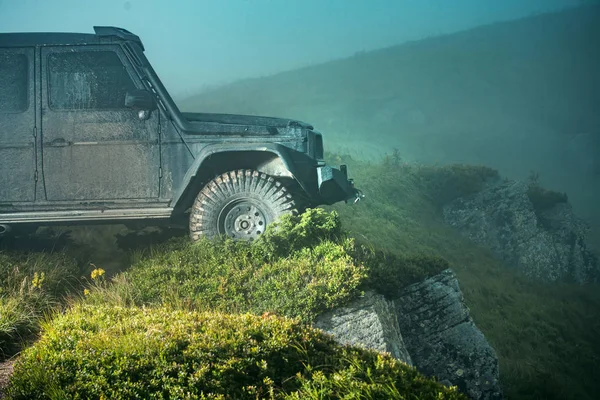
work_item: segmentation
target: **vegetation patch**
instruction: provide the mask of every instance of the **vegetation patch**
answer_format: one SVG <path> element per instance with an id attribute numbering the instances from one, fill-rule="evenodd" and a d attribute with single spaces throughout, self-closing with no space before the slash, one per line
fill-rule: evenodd
<path id="1" fill-rule="evenodd" d="M 245 242 L 201 240 L 192 244 L 186 239 L 174 240 L 152 250 L 149 255 L 143 257 L 128 271 L 119 275 L 108 284 L 104 279 L 93 276 L 91 287 L 86 292 L 85 303 L 98 305 L 109 304 L 124 306 L 158 305 L 195 310 L 261 314 L 265 312 L 298 319 L 310 323 L 319 314 L 344 304 L 356 297 L 364 290 L 374 290 L 392 298 L 405 286 L 434 275 L 449 267 L 448 263 L 439 257 L 424 255 L 398 255 L 383 251 L 378 251 L 363 244 L 357 245 L 342 227 L 338 212 L 310 209 L 300 215 L 287 215 L 268 228 L 261 240 L 253 244 Z"/>
<path id="2" fill-rule="evenodd" d="M 141 311 L 134 307 L 153 306 L 157 311 L 142 311 L 169 317 L 178 313 L 217 316 L 221 319 L 236 318 L 231 313 L 251 313 L 266 320 L 273 314 L 296 318 L 298 323 L 309 322 L 319 313 L 347 302 L 364 290 L 374 289 L 392 299 L 403 286 L 436 274 L 449 266 L 455 271 L 473 318 L 497 352 L 500 363 L 501 382 L 507 398 L 594 399 L 598 389 L 594 373 L 599 362 L 600 339 L 600 294 L 595 286 L 551 285 L 534 283 L 495 258 L 489 250 L 477 246 L 444 224 L 440 209 L 443 202 L 474 193 L 496 176 L 493 170 L 465 166 L 443 167 L 405 164 L 398 155 L 382 163 L 370 164 L 335 156 L 335 163 L 345 162 L 367 197 L 357 206 L 339 205 L 284 218 L 253 245 L 228 241 L 190 243 L 185 239 L 175 239 L 158 246 L 132 253 L 133 267 L 109 279 L 97 269 L 81 305 L 75 304 L 75 314 L 90 313 L 78 310 L 108 309 Z M 35 332 L 41 313 L 34 296 L 60 297 L 61 290 L 73 290 L 64 278 L 78 271 L 74 262 L 64 255 L 23 255 L 0 253 L 1 314 L 18 332 Z M 314 362 L 294 380 L 294 391 L 284 392 L 277 380 L 263 386 L 252 384 L 268 398 L 271 389 L 281 396 L 296 398 L 334 398 L 348 388 L 361 386 L 369 380 L 355 379 L 360 368 L 342 366 L 336 373 L 325 372 Z M 66 341 L 70 334 L 60 335 L 53 322 L 47 324 L 44 338 L 51 334 Z M 152 379 L 162 382 L 167 379 L 177 380 L 177 373 L 166 374 L 159 368 Z M 113 355 L 111 361 L 103 358 L 104 368 L 121 368 L 119 358 Z M 48 391 L 61 398 L 61 386 L 50 382 Z M 26 385 L 27 373 L 24 366 L 18 378 L 18 385 Z M 39 280 L 43 271 L 42 290 L 33 284 L 36 271 Z M 103 351 L 113 352 L 110 340 L 105 338 Z M 9 328 L 11 344 L 18 341 L 14 328 Z M 365 397 L 380 398 L 378 392 L 365 391 Z M 90 376 L 106 374 L 99 366 Z M 84 371 L 86 363 L 76 364 L 71 364 Z M 114 351 L 121 351 L 127 346 L 119 344 Z M 36 355 L 44 349 L 36 344 Z M 387 392 L 383 398 L 395 398 Z M 75 286 L 78 294 L 84 288 Z M 33 364 L 32 358 L 23 359 Z"/>
<path id="3" fill-rule="evenodd" d="M 361 246 L 359 250 L 358 258 L 362 260 L 368 267 L 368 278 L 365 283 L 365 287 L 375 290 L 390 299 L 394 299 L 400 295 L 400 291 L 407 286 L 438 274 L 444 270 L 450 268 L 450 264 L 444 259 L 440 257 L 422 254 L 408 255 L 399 255 L 385 251 L 377 250 L 377 251 Z"/>
<path id="4" fill-rule="evenodd" d="M 554 191 L 546 189 L 537 185 L 530 185 L 528 189 L 528 196 L 533 206 L 535 211 L 541 211 L 549 209 L 560 203 L 568 203 L 568 197 L 565 193 L 561 193 Z"/>
<path id="5" fill-rule="evenodd" d="M 424 191 L 431 199 L 433 203 L 440 207 L 458 198 L 475 194 L 481 191 L 488 182 L 500 179 L 498 171 L 488 167 L 480 165 L 475 165 L 454 164 L 440 167 L 427 165 L 423 165 L 416 168 L 415 173 Z"/>
<path id="6" fill-rule="evenodd" d="M 331 208 L 339 213 L 345 228 L 360 243 L 385 254 L 384 260 L 398 259 L 400 267 L 397 271 L 392 267 L 398 262 L 382 263 L 381 269 L 390 269 L 403 280 L 407 263 L 401 263 L 423 253 L 431 263 L 416 270 L 436 271 L 435 264 L 444 269 L 445 260 L 456 273 L 472 317 L 498 354 L 500 366 L 500 379 L 507 398 L 532 399 L 596 399 L 599 388 L 595 373 L 600 362 L 600 312 L 600 293 L 595 285 L 542 284 L 530 280 L 496 258 L 489 249 L 475 245 L 446 225 L 439 210 L 440 198 L 433 195 L 431 188 L 439 187 L 447 177 L 461 171 L 469 178 L 462 186 L 470 190 L 459 191 L 465 196 L 485 184 L 485 180 L 494 176 L 475 167 L 474 171 L 466 172 L 464 167 L 457 168 L 429 166 L 424 167 L 398 163 L 393 167 L 383 168 L 383 164 L 371 164 L 341 157 L 335 163 L 345 162 L 367 196 L 358 206 L 337 205 Z M 384 293 L 393 294 L 398 289 L 391 277 L 388 281 L 385 273 L 378 279 L 376 269 L 366 260 L 364 265 L 369 265 L 369 281 L 375 280 Z M 445 199 L 452 199 L 459 193 L 455 191 Z M 476 177 L 483 178 L 478 184 Z"/>
<path id="7" fill-rule="evenodd" d="M 258 315 L 268 312 L 309 322 L 320 313 L 345 303 L 360 293 L 360 286 L 366 278 L 366 267 L 353 258 L 354 241 L 343 236 L 338 214 L 315 209 L 306 212 L 300 216 L 287 216 L 276 226 L 272 226 L 258 243 L 235 242 L 228 239 L 218 242 L 205 239 L 192 243 L 185 239 L 172 241 L 152 251 L 150 255 L 143 257 L 129 270 L 118 277 L 111 286 L 97 281 L 89 290 L 86 300 L 88 304 L 104 304 L 111 300 L 118 305 L 165 305 L 197 310 L 209 310 L 233 313 L 251 312 Z"/>
<path id="8" fill-rule="evenodd" d="M 23 282 L 30 283 L 35 282 L 37 287 L 43 287 L 48 293 L 56 295 L 64 294 L 71 288 L 79 272 L 79 268 L 75 260 L 64 253 L 24 252 L 16 252 L 0 251 L 0 294 L 5 293 L 15 293 L 19 292 L 24 284 Z"/>
<path id="9" fill-rule="evenodd" d="M 50 254 L 42 253 L 35 253 L 31 254 L 4 252 L 0 253 L 0 360 L 11 355 L 20 350 L 23 343 L 37 333 L 39 326 L 39 321 L 42 316 L 56 305 L 58 299 L 72 287 L 78 270 L 76 263 L 66 255 L 61 253 Z"/>
<path id="10" fill-rule="evenodd" d="M 158 399 L 179 398 L 301 399 L 312 398 L 460 399 L 465 397 L 456 391 L 424 377 L 414 369 L 382 353 L 337 345 L 332 338 L 297 321 L 272 316 L 234 315 L 210 312 L 201 313 L 161 308 L 149 309 L 80 305 L 44 325 L 44 335 L 34 346 L 26 350 L 18 362 L 8 392 L 8 399 L 89 398 L 154 398 Z"/>

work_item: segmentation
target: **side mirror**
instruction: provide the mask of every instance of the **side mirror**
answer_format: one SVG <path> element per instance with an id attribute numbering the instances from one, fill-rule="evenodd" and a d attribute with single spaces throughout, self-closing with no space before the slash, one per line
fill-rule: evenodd
<path id="1" fill-rule="evenodd" d="M 125 100 L 125 106 L 133 109 L 137 111 L 147 111 L 147 112 L 155 110 L 157 107 L 156 101 L 153 94 L 147 90 L 143 89 L 137 89 L 126 93 Z"/>

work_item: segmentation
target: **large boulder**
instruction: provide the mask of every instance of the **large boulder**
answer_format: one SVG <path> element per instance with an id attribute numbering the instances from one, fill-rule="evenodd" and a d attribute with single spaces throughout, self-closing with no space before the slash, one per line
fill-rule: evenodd
<path id="1" fill-rule="evenodd" d="M 350 344 L 389 353 L 394 357 L 412 366 L 411 357 L 406 350 L 398 325 L 393 303 L 388 302 L 383 296 L 372 292 L 366 292 L 364 296 L 348 304 L 321 315 L 316 319 L 314 326 L 334 336 L 335 340 L 343 344 Z"/>
<path id="2" fill-rule="evenodd" d="M 398 298 L 394 300 L 398 321 L 403 338 L 414 365 L 421 372 L 429 376 L 435 376 L 440 381 L 448 385 L 456 386 L 472 399 L 501 399 L 503 395 L 499 382 L 499 368 L 496 354 L 482 333 L 475 325 L 466 306 L 455 275 L 451 270 L 446 270 L 438 275 L 402 289 Z"/>
<path id="3" fill-rule="evenodd" d="M 434 376 L 441 382 L 449 386 L 456 386 L 464 393 L 475 400 L 502 399 L 502 393 L 499 383 L 498 361 L 495 352 L 471 319 L 454 273 L 450 270 L 446 270 L 438 275 L 402 289 L 398 298 L 391 301 L 373 292 L 366 292 L 364 297 L 319 316 L 314 325 L 331 334 L 341 344 L 351 344 L 386 352 L 429 376 Z"/>
<path id="4" fill-rule="evenodd" d="M 458 199 L 445 206 L 443 211 L 445 221 L 471 240 L 489 248 L 500 258 L 510 265 L 520 268 L 527 276 L 544 281 L 561 281 L 581 283 L 597 283 L 600 275 L 600 264 L 597 257 L 586 248 L 587 225 L 573 215 L 571 206 L 566 201 L 557 201 L 551 204 L 536 205 L 532 202 L 530 186 L 523 182 L 507 181 L 492 185 L 471 197 Z"/>

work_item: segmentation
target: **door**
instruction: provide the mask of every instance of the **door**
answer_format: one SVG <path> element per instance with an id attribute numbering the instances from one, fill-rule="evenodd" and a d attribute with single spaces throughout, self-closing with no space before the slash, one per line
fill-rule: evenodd
<path id="1" fill-rule="evenodd" d="M 34 67 L 33 48 L 16 49 L 0 48 L 0 203 L 10 203 L 31 202 L 35 200 L 35 172 L 36 168 L 35 127 L 34 87 L 33 82 Z"/>
<path id="2" fill-rule="evenodd" d="M 42 48 L 42 138 L 43 170 L 47 201 L 105 201 L 158 199 L 159 193 L 159 170 L 160 166 L 159 131 L 159 112 L 153 112 L 149 119 L 140 119 L 137 112 L 125 107 L 125 96 L 128 91 L 142 87 L 141 82 L 133 72 L 126 67 L 125 58 L 120 47 L 115 45 L 96 46 L 74 46 Z"/>

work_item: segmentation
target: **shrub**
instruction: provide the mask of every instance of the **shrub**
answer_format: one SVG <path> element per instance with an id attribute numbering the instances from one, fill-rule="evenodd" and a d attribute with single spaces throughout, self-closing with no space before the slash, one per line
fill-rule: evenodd
<path id="1" fill-rule="evenodd" d="M 446 166 L 439 167 L 431 166 L 420 166 L 414 171 L 420 181 L 420 185 L 430 197 L 434 204 L 440 207 L 458 198 L 474 194 L 482 190 L 487 181 L 500 179 L 498 171 L 494 169 L 484 166 L 459 164 L 453 164 Z"/>
<path id="2" fill-rule="evenodd" d="M 270 316 L 234 315 L 208 312 L 204 313 L 155 309 L 85 306 L 76 306 L 69 312 L 46 324 L 40 341 L 25 351 L 17 363 L 8 391 L 8 399 L 84 398 L 117 399 L 129 398 L 186 399 L 211 398 L 219 399 L 230 398 L 250 399 L 261 398 L 385 398 L 454 399 L 465 398 L 453 388 L 448 388 L 420 375 L 416 370 L 386 355 L 358 348 L 338 346 L 332 338 L 297 321 Z"/>
<path id="3" fill-rule="evenodd" d="M 355 245 L 342 228 L 338 214 L 315 209 L 298 216 L 285 216 L 256 243 L 236 242 L 230 240 L 218 241 L 203 239 L 195 243 L 178 240 L 167 243 L 147 257 L 142 259 L 128 271 L 117 276 L 109 286 L 104 280 L 96 281 L 86 297 L 86 304 L 108 304 L 124 306 L 159 304 L 190 309 L 261 314 L 267 312 L 311 322 L 318 314 L 344 304 L 358 295 L 361 289 L 373 289 L 392 298 L 400 288 L 433 275 L 449 267 L 448 263 L 437 257 L 420 255 L 400 256 Z"/>
<path id="4" fill-rule="evenodd" d="M 446 260 L 436 256 L 426 255 L 398 255 L 380 250 L 375 251 L 362 246 L 357 253 L 357 257 L 367 266 L 368 274 L 368 278 L 365 282 L 366 287 L 373 289 L 389 298 L 394 298 L 398 296 L 401 289 L 413 283 L 418 282 L 438 274 L 444 270 L 450 268 L 450 264 Z"/>
<path id="5" fill-rule="evenodd" d="M 546 189 L 538 185 L 530 185 L 528 189 L 528 196 L 536 212 L 544 211 L 553 207 L 557 204 L 562 203 L 568 203 L 568 197 L 566 193 L 561 193 Z"/>
<path id="6" fill-rule="evenodd" d="M 285 257 L 297 251 L 307 248 L 311 248 L 324 241 L 330 241 L 336 243 L 340 243 L 347 236 L 342 227 L 339 215 L 336 211 L 328 212 L 318 209 L 308 209 L 300 215 L 285 215 L 270 226 L 262 237 L 255 249 L 258 254 L 262 254 L 267 259 L 276 259 L 281 257 Z"/>
<path id="7" fill-rule="evenodd" d="M 309 321 L 322 312 L 343 304 L 360 293 L 358 288 L 365 278 L 365 267 L 354 262 L 350 252 L 354 245 L 352 240 L 346 239 L 339 243 L 323 241 L 309 248 L 294 251 L 286 257 L 276 257 L 269 252 L 271 260 L 265 260 L 265 251 L 250 244 L 230 241 L 216 242 L 204 239 L 176 248 L 170 245 L 170 250 L 146 258 L 118 277 L 118 283 L 114 286 L 97 285 L 91 289 L 85 302 L 99 304 L 111 300 L 117 305 L 167 304 L 202 310 L 216 310 L 226 312 L 251 312 L 257 314 L 268 312 Z"/>

